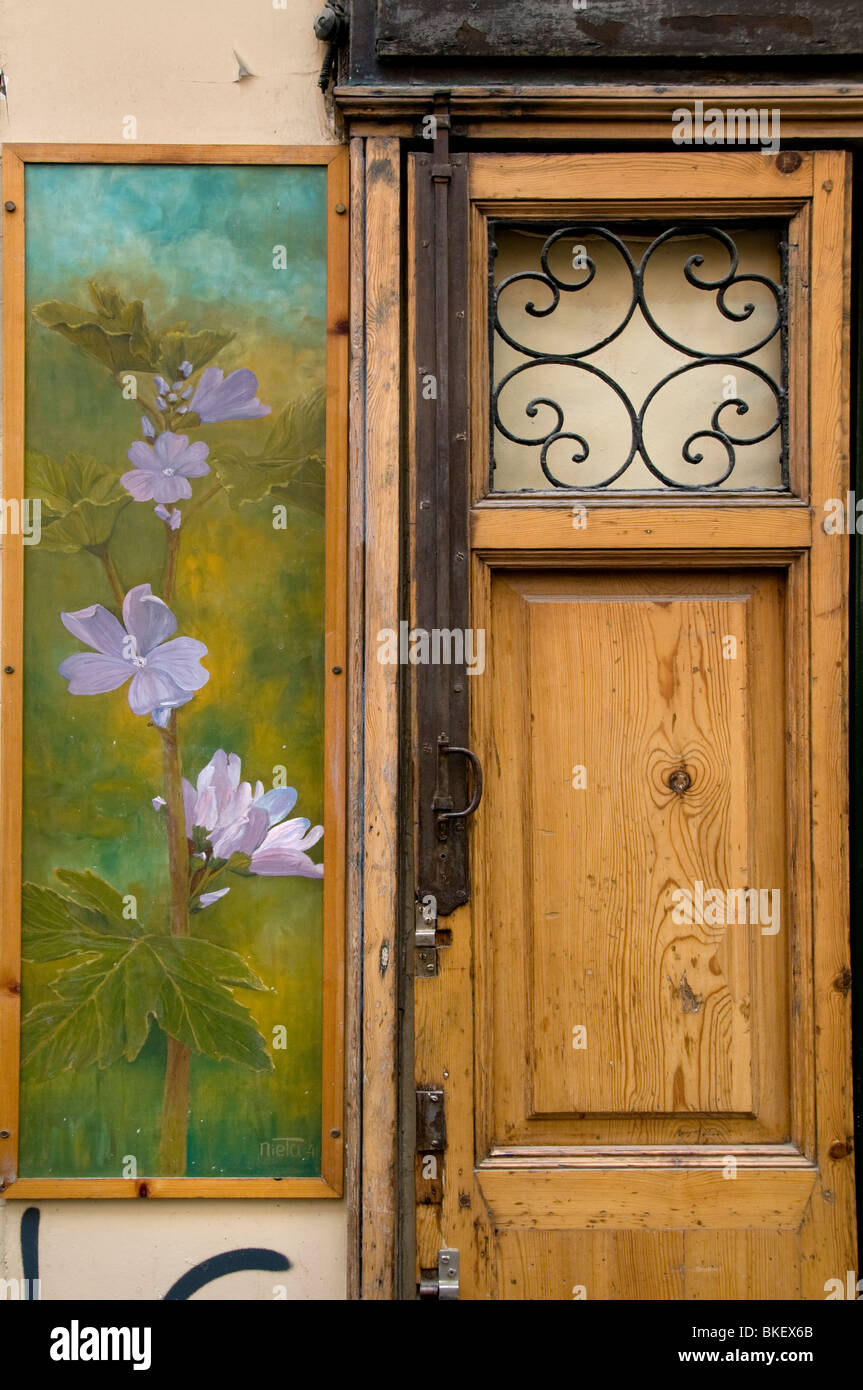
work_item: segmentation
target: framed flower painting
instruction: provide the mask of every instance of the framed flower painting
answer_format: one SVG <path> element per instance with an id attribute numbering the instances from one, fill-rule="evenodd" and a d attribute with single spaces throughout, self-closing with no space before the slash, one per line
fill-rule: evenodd
<path id="1" fill-rule="evenodd" d="M 341 1190 L 344 888 L 347 163 L 343 149 L 196 149 L 192 164 L 178 151 L 15 147 L 4 150 L 5 250 L 2 735 L 3 826 L 0 1156 L 8 1196 L 337 1195 Z"/>

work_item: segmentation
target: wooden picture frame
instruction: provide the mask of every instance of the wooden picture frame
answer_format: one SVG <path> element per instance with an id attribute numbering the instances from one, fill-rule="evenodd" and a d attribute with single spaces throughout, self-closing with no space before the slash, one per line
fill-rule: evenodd
<path id="1" fill-rule="evenodd" d="M 5 145 L 3 152 L 4 247 L 3 278 L 4 310 L 3 491 L 8 498 L 24 496 L 25 358 L 25 173 L 27 164 L 172 165 L 324 165 L 327 209 L 325 619 L 324 664 L 324 825 L 328 870 L 323 882 L 321 1174 L 317 1177 L 224 1177 L 56 1178 L 17 1176 L 19 1090 L 22 822 L 23 634 L 24 569 L 22 535 L 4 535 L 2 550 L 2 679 L 0 707 L 2 870 L 0 889 L 0 1192 L 12 1199 L 179 1197 L 338 1198 L 343 1191 L 345 926 L 348 663 L 347 596 L 347 469 L 349 160 L 345 146 L 297 147 L 262 146 Z"/>

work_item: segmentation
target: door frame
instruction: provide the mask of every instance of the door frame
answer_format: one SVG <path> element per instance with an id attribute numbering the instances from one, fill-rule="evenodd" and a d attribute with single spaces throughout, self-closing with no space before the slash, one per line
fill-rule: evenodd
<path id="1" fill-rule="evenodd" d="M 407 279 L 406 154 L 423 149 L 422 122 L 443 94 L 432 86 L 388 89 L 342 86 L 334 96 L 349 128 L 352 172 L 350 464 L 351 516 L 349 583 L 358 621 L 352 624 L 351 687 L 358 693 L 348 718 L 355 769 L 349 808 L 348 1080 L 349 1297 L 384 1299 L 415 1298 L 412 1104 L 414 1087 L 409 939 L 413 929 L 411 774 L 407 753 L 412 703 L 410 672 L 378 663 L 376 635 L 405 616 L 412 578 L 409 563 L 410 510 L 409 383 L 404 356 L 410 287 Z M 863 148 L 863 84 L 805 86 L 700 88 L 690 85 L 659 89 L 616 85 L 518 93 L 518 112 L 505 89 L 453 89 L 448 95 L 457 148 L 472 150 L 562 148 L 669 148 L 672 110 L 710 97 L 725 107 L 766 102 L 781 107 L 783 148 Z"/>

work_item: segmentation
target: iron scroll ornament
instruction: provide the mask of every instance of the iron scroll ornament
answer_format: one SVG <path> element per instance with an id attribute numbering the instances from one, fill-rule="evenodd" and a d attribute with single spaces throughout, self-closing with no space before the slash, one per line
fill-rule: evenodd
<path id="1" fill-rule="evenodd" d="M 716 489 L 730 477 L 737 461 L 735 446 L 754 446 L 779 431 L 781 488 L 788 489 L 787 430 L 787 245 L 780 238 L 781 284 L 760 273 L 738 273 L 739 253 L 731 236 L 722 228 L 699 221 L 669 226 L 653 239 L 637 263 L 621 235 L 596 223 L 573 223 L 557 227 L 545 240 L 540 253 L 540 270 L 518 271 L 494 285 L 495 223 L 490 226 L 489 267 L 489 332 L 492 357 L 495 334 L 527 360 L 516 365 L 491 386 L 491 471 L 494 475 L 494 430 L 518 445 L 540 448 L 540 469 L 552 487 L 572 491 L 606 489 L 624 474 L 638 455 L 661 485 L 679 490 Z M 550 294 L 549 304 L 541 308 L 528 298 L 523 311 L 532 318 L 546 318 L 556 311 L 564 294 L 576 294 L 595 280 L 597 265 L 585 252 L 582 278 L 570 284 L 551 268 L 549 260 L 553 247 L 562 240 L 600 237 L 618 250 L 631 277 L 632 292 L 628 306 L 620 321 L 599 342 L 568 354 L 548 353 L 516 340 L 502 324 L 499 311 L 501 296 L 516 283 L 532 282 Z M 501 397 L 509 384 L 523 374 L 552 365 L 568 366 L 594 376 L 610 388 L 626 411 L 631 431 L 631 443 L 623 461 L 598 483 L 568 484 L 555 475 L 548 458 L 550 448 L 562 439 L 573 443 L 572 462 L 579 465 L 590 456 L 590 445 L 583 434 L 565 427 L 565 409 L 547 394 L 536 395 L 523 408 L 527 417 L 534 420 L 543 406 L 553 411 L 554 424 L 534 437 L 519 435 L 504 424 L 500 411 Z M 751 301 L 736 310 L 727 303 L 728 290 L 743 284 L 761 284 L 772 297 L 776 308 L 774 320 L 755 342 L 734 353 L 711 353 L 677 340 L 659 324 L 650 309 L 645 292 L 645 274 L 657 249 L 672 239 L 697 235 L 719 242 L 729 256 L 728 271 L 714 279 L 700 278 L 697 272 L 705 258 L 697 252 L 688 256 L 681 272 L 691 287 L 715 294 L 718 312 L 727 320 L 743 324 L 756 310 Z M 709 481 L 684 481 L 669 476 L 647 450 L 644 433 L 645 419 L 651 403 L 668 384 L 688 373 L 712 366 L 729 366 L 763 383 L 775 401 L 775 417 L 767 428 L 748 435 L 733 431 L 726 412 L 735 407 L 738 418 L 748 413 L 749 403 L 739 396 L 719 401 L 707 425 L 692 431 L 682 444 L 681 457 L 687 465 L 698 466 L 705 456 L 695 448 L 700 441 L 715 440 L 726 452 L 724 472 Z M 622 386 L 596 364 L 586 360 L 620 337 L 638 309 L 656 337 L 690 359 L 659 379 L 637 409 Z M 781 381 L 776 381 L 765 369 L 749 359 L 780 335 Z M 528 229 L 508 222 L 507 229 L 536 231 L 536 223 Z"/>

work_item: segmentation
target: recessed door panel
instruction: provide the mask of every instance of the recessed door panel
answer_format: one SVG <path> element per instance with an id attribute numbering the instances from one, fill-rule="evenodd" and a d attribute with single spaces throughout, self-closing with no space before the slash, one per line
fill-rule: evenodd
<path id="1" fill-rule="evenodd" d="M 732 1117 L 762 1117 L 762 1100 L 776 1135 L 788 1127 L 787 1000 L 788 924 L 782 925 L 785 686 L 783 676 L 783 582 L 770 572 L 609 575 L 574 572 L 497 574 L 493 581 L 491 633 L 493 721 L 505 755 L 489 772 L 486 808 L 508 846 L 523 836 L 523 846 L 498 878 L 500 902 L 493 911 L 523 968 L 513 973 L 508 951 L 489 951 L 496 997 L 493 1069 L 498 1143 L 527 1138 L 535 1121 L 553 1122 L 559 1141 L 579 1137 L 588 1122 L 598 1140 L 604 1118 L 666 1117 L 665 1128 L 676 1138 L 672 1117 L 722 1117 L 725 1137 Z M 770 669 L 771 680 L 759 679 L 755 668 Z"/>

